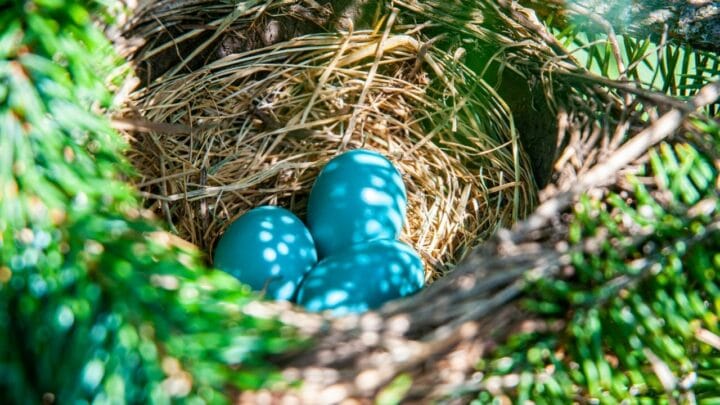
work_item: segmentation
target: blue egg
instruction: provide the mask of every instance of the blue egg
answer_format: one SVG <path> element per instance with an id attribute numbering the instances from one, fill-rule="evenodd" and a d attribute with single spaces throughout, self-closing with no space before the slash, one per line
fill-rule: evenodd
<path id="1" fill-rule="evenodd" d="M 292 213 L 284 208 L 273 206 L 263 206 L 251 210 L 234 221 L 226 230 L 216 247 L 214 257 L 214 266 L 232 275 L 255 290 L 260 291 L 264 290 L 267 298 L 278 300 L 292 300 L 301 279 L 317 262 L 317 255 L 311 234 L 302 222 Z"/>
<path id="2" fill-rule="evenodd" d="M 307 274 L 298 291 L 298 303 L 310 311 L 322 311 L 329 310 L 333 315 L 340 316 L 351 313 L 358 313 L 377 308 L 388 301 L 413 294 L 424 286 L 424 274 L 422 262 L 415 251 L 404 243 L 393 240 L 378 240 L 352 246 L 338 254 L 326 258 Z"/>
<path id="3" fill-rule="evenodd" d="M 307 219 L 309 228 L 315 241 L 319 256 L 323 258 L 337 253 L 354 244 L 381 239 L 395 239 L 399 237 L 405 220 L 407 197 L 401 174 L 388 159 L 376 152 L 360 149 L 344 153 L 334 158 L 323 168 L 314 184 L 309 197 Z"/>

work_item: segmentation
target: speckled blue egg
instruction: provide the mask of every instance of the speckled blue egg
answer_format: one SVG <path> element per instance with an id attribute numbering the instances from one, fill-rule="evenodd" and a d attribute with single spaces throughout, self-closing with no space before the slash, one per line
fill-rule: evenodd
<path id="1" fill-rule="evenodd" d="M 405 243 L 393 240 L 378 240 L 352 246 L 340 253 L 326 258 L 307 274 L 298 291 L 298 303 L 310 311 L 318 312 L 327 310 L 337 316 L 368 311 L 374 309 L 391 300 L 413 294 L 424 286 L 424 274 L 422 262 L 415 251 Z"/>
<path id="2" fill-rule="evenodd" d="M 317 262 L 317 254 L 311 234 L 304 224 L 292 213 L 284 208 L 273 206 L 262 206 L 249 211 L 233 222 L 226 230 L 216 247 L 214 254 L 214 266 L 229 273 L 255 290 L 260 291 L 264 290 L 266 298 L 278 300 L 292 300 L 302 278 Z"/>
<path id="3" fill-rule="evenodd" d="M 395 239 L 399 237 L 405 220 L 407 200 L 406 190 L 400 173 L 389 160 L 377 152 L 361 149 L 357 149 L 342 154 L 330 160 L 320 173 L 311 191 L 308 203 L 307 222 L 316 244 L 319 256 L 323 258 L 337 253 L 354 244 L 381 239 Z"/>

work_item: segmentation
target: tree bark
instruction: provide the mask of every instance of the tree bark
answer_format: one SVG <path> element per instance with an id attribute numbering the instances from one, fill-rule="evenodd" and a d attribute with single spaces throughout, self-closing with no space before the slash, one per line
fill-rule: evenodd
<path id="1" fill-rule="evenodd" d="M 554 14 L 564 23 L 570 22 L 591 25 L 598 25 L 598 18 L 609 24 L 617 34 L 627 34 L 643 37 L 649 36 L 658 40 L 667 29 L 668 38 L 678 43 L 698 49 L 716 52 L 720 52 L 720 1 L 702 0 L 642 0 L 638 1 L 628 0 L 521 0 L 520 3 L 535 10 L 539 16 L 544 17 Z"/>

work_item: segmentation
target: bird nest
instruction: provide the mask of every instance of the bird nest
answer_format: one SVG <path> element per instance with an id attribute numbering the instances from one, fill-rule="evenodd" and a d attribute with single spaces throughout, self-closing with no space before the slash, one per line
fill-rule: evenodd
<path id="1" fill-rule="evenodd" d="M 502 227 L 511 225 L 531 212 L 537 196 L 533 178 L 506 106 L 489 87 L 450 53 L 422 46 L 418 34 L 358 31 L 350 33 L 308 35 L 246 52 L 229 55 L 190 72 L 172 74 L 136 92 L 124 117 L 152 123 L 145 131 L 127 131 L 132 146 L 128 156 L 140 175 L 135 181 L 145 197 L 180 236 L 209 252 L 230 222 L 253 207 L 268 204 L 284 206 L 304 218 L 308 194 L 319 171 L 329 159 L 346 150 L 364 147 L 386 155 L 402 174 L 408 193 L 407 223 L 400 238 L 421 253 L 428 281 L 439 277 L 469 251 Z"/>
<path id="2" fill-rule="evenodd" d="M 277 0 L 238 2 L 149 0 L 125 26 L 126 38 L 141 40 L 119 44 L 138 72 L 144 88 L 134 93 L 121 122 L 132 145 L 129 156 L 142 176 L 135 180 L 148 200 L 181 236 L 208 250 L 232 219 L 258 204 L 281 204 L 303 215 L 307 193 L 318 170 L 331 157 L 349 148 L 364 147 L 381 151 L 396 164 L 406 180 L 409 197 L 409 222 L 403 235 L 423 256 L 432 279 L 464 256 L 452 272 L 415 295 L 359 316 L 332 318 L 311 314 L 287 304 L 254 301 L 243 308 L 245 315 L 276 318 L 314 340 L 312 345 L 276 359 L 286 381 L 303 381 L 298 390 L 284 385 L 262 392 L 227 393 L 242 403 L 270 402 L 277 395 L 310 403 L 338 403 L 351 397 L 365 403 L 411 380 L 402 402 L 415 403 L 477 399 L 476 391 L 518 382 L 478 373 L 477 363 L 513 332 L 554 331 L 555 325 L 535 320 L 519 301 L 538 280 L 574 278 L 573 259 L 598 255 L 598 239 L 568 244 L 575 204 L 581 194 L 596 200 L 612 189 L 633 198 L 624 173 L 641 173 L 651 146 L 670 137 L 701 144 L 703 137 L 689 126 L 694 110 L 716 100 L 720 85 L 686 103 L 629 84 L 623 75 L 616 81 L 591 73 L 530 11 L 512 0 L 447 1 L 384 1 Z M 535 179 L 546 184 L 535 205 L 536 191 L 520 142 L 531 157 Z M 647 237 L 639 226 L 629 234 L 643 244 Z M 620 49 L 612 35 L 608 36 L 607 49 Z M 353 26 L 376 27 L 375 31 L 352 30 Z"/>

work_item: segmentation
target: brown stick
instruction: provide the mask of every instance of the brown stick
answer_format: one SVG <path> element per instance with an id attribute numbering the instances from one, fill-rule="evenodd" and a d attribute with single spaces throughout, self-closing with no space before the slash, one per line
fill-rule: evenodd
<path id="1" fill-rule="evenodd" d="M 606 162 L 599 164 L 582 176 L 578 180 L 571 189 L 563 192 L 541 204 L 529 218 L 517 226 L 514 233 L 519 237 L 542 227 L 551 219 L 567 208 L 576 196 L 589 189 L 611 183 L 620 169 L 637 159 L 651 147 L 675 133 L 692 111 L 696 110 L 713 103 L 720 98 L 720 80 L 704 86 L 692 100 L 688 102 L 686 108 L 674 108 L 662 116 L 653 124 L 636 135 L 616 151 Z"/>

